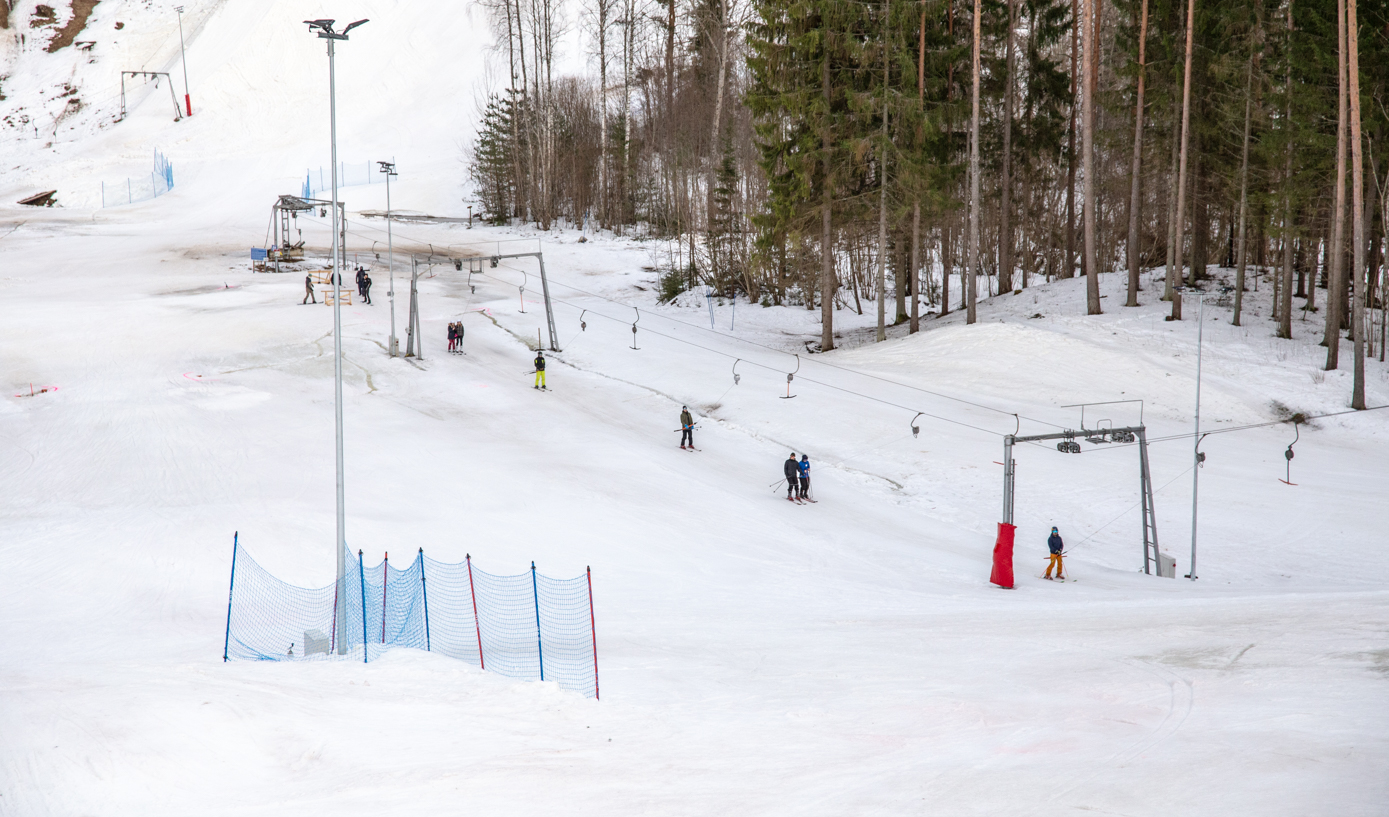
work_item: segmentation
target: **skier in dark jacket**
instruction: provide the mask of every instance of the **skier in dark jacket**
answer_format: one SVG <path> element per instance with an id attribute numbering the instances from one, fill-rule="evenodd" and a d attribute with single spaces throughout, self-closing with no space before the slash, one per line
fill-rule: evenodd
<path id="1" fill-rule="evenodd" d="M 1052 579 L 1052 571 L 1055 567 L 1056 578 L 1062 578 L 1062 564 L 1064 545 L 1057 528 L 1053 527 L 1048 539 L 1049 561 L 1044 577 L 1046 579 Z"/>
<path id="2" fill-rule="evenodd" d="M 796 459 L 796 455 L 792 452 L 785 463 L 783 468 L 785 480 L 788 486 L 788 501 L 794 501 L 799 498 L 799 465 Z"/>
<path id="3" fill-rule="evenodd" d="M 810 483 L 810 464 L 808 460 L 808 455 L 803 454 L 798 465 L 799 488 L 802 499 L 809 499 Z"/>
<path id="4" fill-rule="evenodd" d="M 688 448 L 694 449 L 692 434 L 694 424 L 694 420 L 687 406 L 682 406 L 682 411 L 680 415 L 680 422 L 682 427 L 681 448 L 686 449 L 688 444 Z"/>
<path id="5" fill-rule="evenodd" d="M 362 282 L 361 287 L 363 300 L 366 305 L 371 305 L 370 288 L 371 290 L 372 282 L 370 275 L 364 272 L 362 278 Z"/>
<path id="6" fill-rule="evenodd" d="M 302 302 L 301 300 L 301 305 L 307 304 L 311 299 L 315 304 L 317 303 L 313 286 L 312 275 L 306 275 L 305 283 L 306 295 Z"/>
<path id="7" fill-rule="evenodd" d="M 364 268 L 360 266 L 356 270 L 355 278 L 357 287 L 358 297 L 364 297 L 364 279 L 366 275 Z"/>
<path id="8" fill-rule="evenodd" d="M 538 351 L 534 362 L 536 378 L 535 389 L 547 389 L 545 378 L 545 371 L 546 361 L 543 354 L 543 350 Z"/>

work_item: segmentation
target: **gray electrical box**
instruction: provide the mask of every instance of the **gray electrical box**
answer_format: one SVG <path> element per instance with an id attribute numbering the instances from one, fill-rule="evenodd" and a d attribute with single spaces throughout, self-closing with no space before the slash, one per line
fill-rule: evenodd
<path id="1" fill-rule="evenodd" d="M 1159 577 L 1176 578 L 1176 561 L 1174 557 L 1166 553 L 1159 552 L 1157 559 L 1157 569 Z"/>
<path id="2" fill-rule="evenodd" d="M 322 654 L 329 654 L 331 649 L 329 637 L 321 631 L 316 629 L 313 629 L 304 631 L 304 640 L 303 642 L 305 655 Z"/>

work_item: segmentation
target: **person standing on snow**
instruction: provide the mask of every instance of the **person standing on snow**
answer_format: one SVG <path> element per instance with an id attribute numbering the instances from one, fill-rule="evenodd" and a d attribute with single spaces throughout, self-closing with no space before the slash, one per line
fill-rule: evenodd
<path id="1" fill-rule="evenodd" d="M 803 454 L 798 465 L 799 491 L 802 499 L 808 499 L 810 487 L 810 464 L 808 460 L 808 455 Z"/>
<path id="2" fill-rule="evenodd" d="M 312 299 L 313 303 L 317 304 L 313 286 L 312 275 L 306 275 L 305 283 L 306 293 L 305 298 L 301 301 L 301 305 L 307 304 Z"/>
<path id="3" fill-rule="evenodd" d="M 361 288 L 363 300 L 366 305 L 371 305 L 370 289 L 372 285 L 372 281 L 368 273 L 363 272 Z"/>
<path id="4" fill-rule="evenodd" d="M 534 388 L 539 389 L 547 389 L 545 378 L 545 373 L 546 361 L 543 354 L 543 350 L 538 350 L 537 355 L 534 361 L 536 380 Z"/>
<path id="5" fill-rule="evenodd" d="M 356 274 L 355 278 L 357 287 L 358 297 L 364 297 L 363 284 L 366 273 L 363 267 L 359 266 L 356 269 Z"/>
<path id="6" fill-rule="evenodd" d="M 796 456 L 793 451 L 789 456 L 783 467 L 785 480 L 788 486 L 788 492 L 787 501 L 794 501 L 799 498 L 799 465 L 796 459 Z"/>
<path id="7" fill-rule="evenodd" d="M 1052 579 L 1052 571 L 1055 567 L 1057 580 L 1062 578 L 1062 564 L 1064 545 L 1057 528 L 1053 527 L 1047 542 L 1050 554 L 1048 566 L 1044 575 L 1044 579 Z"/>
<path id="8" fill-rule="evenodd" d="M 680 415 L 680 422 L 682 427 L 681 448 L 686 450 L 688 441 L 688 449 L 694 449 L 692 434 L 694 424 L 694 420 L 687 406 L 682 406 L 682 411 Z"/>

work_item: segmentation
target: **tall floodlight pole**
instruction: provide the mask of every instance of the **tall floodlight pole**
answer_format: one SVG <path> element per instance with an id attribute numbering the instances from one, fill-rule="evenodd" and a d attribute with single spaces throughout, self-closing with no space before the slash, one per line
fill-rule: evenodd
<path id="1" fill-rule="evenodd" d="M 191 99 L 189 88 L 186 66 L 186 52 L 181 21 L 183 6 L 177 6 L 176 11 L 178 15 L 183 72 L 183 76 L 185 81 L 185 102 L 187 115 L 191 117 Z"/>
<path id="2" fill-rule="evenodd" d="M 391 322 L 391 332 L 389 342 L 389 355 L 394 358 L 397 354 L 397 345 L 394 304 L 393 244 L 392 227 L 392 215 L 390 193 L 390 178 L 397 175 L 394 162 L 378 161 L 379 169 L 386 177 L 387 217 L 388 225 L 388 253 L 390 273 L 390 286 L 388 293 L 390 302 Z"/>
<path id="3" fill-rule="evenodd" d="M 1196 391 L 1195 421 L 1193 453 L 1193 499 L 1190 572 L 1187 577 L 1193 581 L 1197 578 L 1196 569 L 1198 506 L 1198 492 L 1200 465 L 1204 457 L 1199 448 L 1201 443 L 1200 424 L 1200 399 L 1203 323 L 1204 297 L 1198 293 L 1198 357 Z"/>
<path id="4" fill-rule="evenodd" d="M 338 210 L 338 168 L 336 154 L 335 71 L 335 40 L 348 40 L 347 33 L 368 21 L 364 19 L 350 24 L 341 33 L 333 30 L 334 19 L 320 19 L 312 21 L 304 21 L 319 38 L 326 39 L 329 62 L 330 96 L 330 132 L 332 179 L 332 267 L 334 336 L 336 456 L 336 599 L 345 602 L 348 597 L 345 580 L 346 568 L 343 420 L 341 319 L 340 315 L 341 291 L 341 270 L 339 249 Z M 336 642 L 339 655 L 346 653 L 347 622 L 340 606 L 335 602 Z"/>

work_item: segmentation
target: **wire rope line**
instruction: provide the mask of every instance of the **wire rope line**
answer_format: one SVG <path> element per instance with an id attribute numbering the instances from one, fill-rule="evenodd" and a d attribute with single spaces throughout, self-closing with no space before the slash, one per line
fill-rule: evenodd
<path id="1" fill-rule="evenodd" d="M 1063 426 L 1035 418 L 1022 416 L 1016 413 L 905 383 L 821 360 L 811 359 L 814 363 L 851 374 L 875 380 L 899 387 L 931 395 L 935 397 L 1010 416 L 1018 416 L 1031 422 L 1056 428 L 1063 428 Z M 712 334 L 725 339 L 768 350 L 778 354 L 789 355 L 795 354 L 770 345 L 705 327 L 664 314 L 654 313 L 659 317 L 685 327 Z M 551 283 L 567 288 L 584 295 L 633 309 L 632 305 L 619 300 L 588 291 L 551 277 Z"/>
<path id="2" fill-rule="evenodd" d="M 1389 403 L 1360 410 L 1353 409 L 1316 415 L 1298 415 L 1284 419 L 1240 426 L 1201 431 L 1199 436 L 1203 437 L 1221 434 L 1284 425 L 1291 423 L 1304 424 L 1311 420 L 1348 415 L 1358 415 L 1389 408 Z M 1150 444 L 1170 441 L 1187 440 L 1197 436 L 1194 431 L 1180 434 L 1151 438 L 1146 441 Z M 1139 444 L 1135 443 L 1108 443 L 1106 448 L 1093 448 L 1092 451 L 1114 450 Z"/>
<path id="3" fill-rule="evenodd" d="M 1073 545 L 1066 546 L 1068 551 L 1080 547 L 1102 531 L 1122 518 L 1141 505 L 1143 501 L 1141 497 L 1138 502 L 1132 504 L 1115 517 L 1094 530 L 1088 535 Z M 1192 470 L 1194 464 L 1153 491 L 1155 495 L 1159 493 Z"/>
<path id="4" fill-rule="evenodd" d="M 1035 418 L 1023 416 L 1013 412 L 942 393 L 839 365 L 815 359 L 816 364 L 859 376 L 981 409 L 1014 417 L 1019 417 L 1038 424 L 1055 428 L 1064 428 L 1064 426 Z M 654 313 L 659 317 L 685 327 L 712 334 L 725 339 L 764 349 L 782 355 L 795 355 L 770 345 L 711 329 L 666 315 Z M 547 275 L 551 284 L 564 287 L 584 295 L 628 308 L 637 308 L 630 304 L 610 297 L 588 291 Z M 432 247 L 432 243 L 397 232 L 406 240 Z M 504 283 L 500 277 L 483 271 L 481 274 Z M 370 225 L 362 225 L 379 234 L 385 231 Z M 349 229 L 348 233 L 369 240 L 367 236 Z M 510 265 L 503 265 L 510 269 L 515 269 Z M 571 307 L 575 304 L 564 302 Z"/>
<path id="5" fill-rule="evenodd" d="M 939 421 L 964 427 L 998 437 L 1004 437 L 1002 433 L 966 422 L 922 411 L 905 405 L 826 382 L 803 376 L 798 376 L 798 380 L 910 412 L 915 412 Z M 779 374 L 786 374 L 783 370 L 745 358 L 738 358 L 732 354 L 650 328 L 642 330 L 649 334 L 706 351 L 730 359 L 740 359 L 746 364 Z M 611 316 L 552 296 L 551 301 L 576 309 L 585 308 L 589 313 L 626 326 L 630 325 L 629 321 Z"/>

